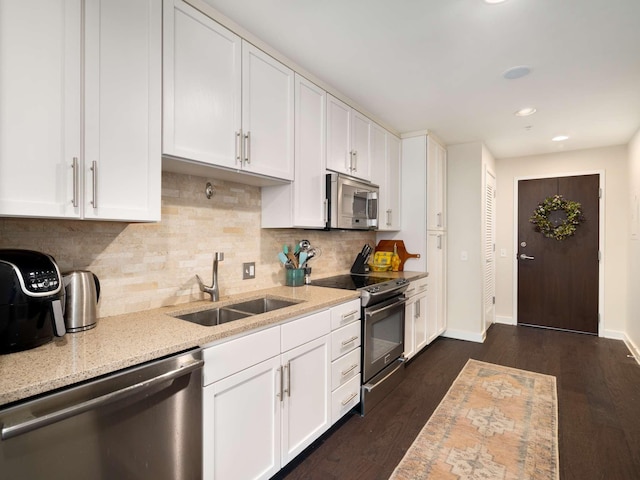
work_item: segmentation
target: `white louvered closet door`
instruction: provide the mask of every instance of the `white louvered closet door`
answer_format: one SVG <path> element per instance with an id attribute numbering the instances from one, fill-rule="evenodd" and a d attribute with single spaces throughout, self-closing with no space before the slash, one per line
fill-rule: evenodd
<path id="1" fill-rule="evenodd" d="M 484 264 L 483 299 L 484 304 L 483 313 L 483 321 L 485 331 L 495 320 L 495 208 L 496 186 L 496 179 L 492 172 L 485 170 L 485 177 L 484 220 L 484 256 L 485 260 Z"/>

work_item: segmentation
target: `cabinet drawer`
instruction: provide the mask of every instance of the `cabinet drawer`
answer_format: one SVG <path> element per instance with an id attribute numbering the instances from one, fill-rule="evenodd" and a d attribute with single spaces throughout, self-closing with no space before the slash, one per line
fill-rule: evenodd
<path id="1" fill-rule="evenodd" d="M 339 357 L 357 347 L 361 345 L 361 322 L 357 321 L 332 332 L 331 335 L 331 342 L 332 360 L 335 360 Z"/>
<path id="2" fill-rule="evenodd" d="M 203 378 L 204 386 L 255 365 L 267 359 L 280 354 L 280 326 L 271 328 L 244 336 L 203 350 L 204 365 Z"/>
<path id="3" fill-rule="evenodd" d="M 408 288 L 405 292 L 405 295 L 407 298 L 424 292 L 427 288 L 428 282 L 428 277 L 427 277 L 411 282 Z"/>
<path id="4" fill-rule="evenodd" d="M 332 381 L 331 390 L 334 390 L 343 385 L 356 376 L 359 376 L 360 370 L 361 350 L 357 348 L 332 362 Z"/>
<path id="5" fill-rule="evenodd" d="M 325 310 L 285 324 L 281 325 L 282 345 L 282 353 L 294 347 L 298 346 L 327 334 L 331 332 L 330 323 L 331 314 L 329 310 Z"/>
<path id="6" fill-rule="evenodd" d="M 334 423 L 360 402 L 360 394 L 361 390 L 360 381 L 360 377 L 358 375 L 332 393 L 332 413 L 331 415 L 332 423 Z"/>
<path id="7" fill-rule="evenodd" d="M 360 299 L 356 299 L 347 303 L 331 308 L 331 328 L 334 330 L 359 319 L 360 319 Z"/>

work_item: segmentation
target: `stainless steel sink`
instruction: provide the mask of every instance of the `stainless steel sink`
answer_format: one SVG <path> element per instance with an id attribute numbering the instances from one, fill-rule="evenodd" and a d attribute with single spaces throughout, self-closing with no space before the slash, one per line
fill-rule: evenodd
<path id="1" fill-rule="evenodd" d="M 287 307 L 296 304 L 297 302 L 279 299 L 265 297 L 233 304 L 224 308 L 230 308 L 239 311 L 255 314 L 259 314 Z"/>
<path id="2" fill-rule="evenodd" d="M 176 316 L 178 318 L 205 326 L 214 326 L 260 314 L 287 307 L 300 302 L 266 297 L 262 297 L 225 306 Z"/>
<path id="3" fill-rule="evenodd" d="M 213 326 L 222 324 L 250 316 L 250 314 L 225 308 L 215 308 L 213 309 L 205 310 L 182 315 L 175 317 L 205 326 Z"/>

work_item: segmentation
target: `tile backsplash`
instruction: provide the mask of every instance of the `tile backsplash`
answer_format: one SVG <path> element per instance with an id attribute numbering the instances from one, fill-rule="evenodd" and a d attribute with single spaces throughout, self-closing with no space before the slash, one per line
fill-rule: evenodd
<path id="1" fill-rule="evenodd" d="M 199 274 L 205 283 L 211 284 L 213 254 L 217 251 L 224 252 L 224 261 L 219 264 L 219 278 L 222 296 L 284 284 L 285 271 L 276 256 L 285 243 L 291 246 L 305 238 L 322 251 L 322 255 L 309 262 L 314 277 L 347 271 L 365 242 L 375 246 L 375 232 L 325 231 L 290 229 L 261 229 L 261 188 L 213 179 L 163 172 L 162 183 L 162 217 L 159 223 L 140 223 L 14 218 L 0 218 L 0 248 L 19 248 L 37 250 L 51 254 L 56 260 L 62 272 L 73 270 L 91 270 L 99 277 L 102 291 L 97 313 L 102 317 L 188 302 L 205 298 L 198 287 L 194 274 Z M 256 279 L 242 280 L 242 262 L 256 262 Z M 214 185 L 216 193 L 210 200 L 205 197 L 205 186 L 208 180 Z"/>

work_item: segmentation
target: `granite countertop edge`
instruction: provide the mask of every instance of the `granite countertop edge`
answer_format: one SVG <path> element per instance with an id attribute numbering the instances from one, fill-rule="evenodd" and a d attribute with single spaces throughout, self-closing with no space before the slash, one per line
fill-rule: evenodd
<path id="1" fill-rule="evenodd" d="M 228 339 L 292 320 L 315 311 L 322 310 L 359 297 L 359 292 L 311 286 L 295 287 L 280 286 L 224 297 L 214 303 L 204 300 L 109 317 L 100 318 L 95 329 L 66 335 L 40 347 L 22 352 L 0 355 L 0 408 L 31 397 L 190 349 L 209 346 Z M 203 326 L 175 318 L 173 316 L 227 305 L 243 300 L 249 300 L 263 296 L 298 301 L 295 305 L 216 326 Z M 427 273 L 413 272 L 385 272 L 387 276 L 402 277 L 415 280 L 425 277 Z"/>

